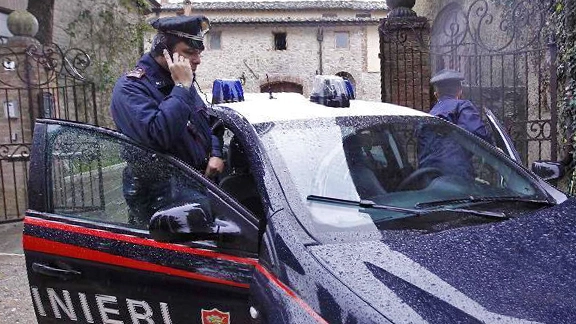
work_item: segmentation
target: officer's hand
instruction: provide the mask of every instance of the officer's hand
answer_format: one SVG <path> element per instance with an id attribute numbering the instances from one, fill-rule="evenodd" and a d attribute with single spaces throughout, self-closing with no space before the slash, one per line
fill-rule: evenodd
<path id="1" fill-rule="evenodd" d="M 190 63 L 189 59 L 175 52 L 172 58 L 166 49 L 163 52 L 165 58 L 172 77 L 174 83 L 182 83 L 186 88 L 190 88 L 192 84 L 193 78 L 193 72 Z"/>
<path id="2" fill-rule="evenodd" d="M 222 172 L 224 168 L 224 162 L 221 158 L 217 157 L 211 157 L 208 162 L 207 169 L 206 167 L 205 174 L 207 177 L 211 177 Z"/>

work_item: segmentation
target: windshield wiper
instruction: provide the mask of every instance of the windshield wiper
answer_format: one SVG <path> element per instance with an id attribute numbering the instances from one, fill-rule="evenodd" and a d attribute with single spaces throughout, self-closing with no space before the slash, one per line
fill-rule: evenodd
<path id="1" fill-rule="evenodd" d="M 325 202 L 337 203 L 369 208 L 387 210 L 395 212 L 401 212 L 410 214 L 412 216 L 421 216 L 423 215 L 441 212 L 464 213 L 488 218 L 509 219 L 505 214 L 500 212 L 482 211 L 457 208 L 444 208 L 428 209 L 424 210 L 399 207 L 387 205 L 380 205 L 370 200 L 362 200 L 358 201 L 329 197 L 313 195 L 307 196 L 307 200 Z"/>
<path id="2" fill-rule="evenodd" d="M 519 196 L 505 196 L 483 197 L 478 197 L 471 196 L 455 199 L 450 199 L 419 203 L 415 204 L 415 208 L 425 208 L 448 205 L 453 204 L 476 203 L 499 202 L 522 202 L 551 205 L 555 204 L 551 202 L 546 200 L 529 199 L 523 198 Z"/>

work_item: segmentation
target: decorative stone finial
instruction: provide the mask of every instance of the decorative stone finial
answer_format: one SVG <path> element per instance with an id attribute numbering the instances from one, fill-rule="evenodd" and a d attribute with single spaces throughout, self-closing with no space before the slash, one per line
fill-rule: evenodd
<path id="1" fill-rule="evenodd" d="M 34 37 L 37 33 L 39 29 L 39 25 L 37 20 L 35 16 L 25 10 L 16 10 L 11 13 L 8 17 L 7 22 L 8 30 L 15 36 Z"/>
<path id="2" fill-rule="evenodd" d="M 414 7 L 416 0 L 386 0 L 387 6 L 391 9 L 387 16 L 388 18 L 399 17 L 413 17 L 417 16 L 415 12 L 411 9 Z"/>
<path id="3" fill-rule="evenodd" d="M 191 16 L 192 14 L 192 5 L 191 0 L 185 0 L 183 3 L 184 15 L 187 16 Z"/>

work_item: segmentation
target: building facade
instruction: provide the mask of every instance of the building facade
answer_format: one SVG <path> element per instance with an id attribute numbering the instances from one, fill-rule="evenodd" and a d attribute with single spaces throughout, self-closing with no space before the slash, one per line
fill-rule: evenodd
<path id="1" fill-rule="evenodd" d="M 246 92 L 265 92 L 270 91 L 299 92 L 309 97 L 314 76 L 318 74 L 338 75 L 348 78 L 355 86 L 357 98 L 367 100 L 380 100 L 380 74 L 378 26 L 380 19 L 387 15 L 387 7 L 383 1 L 257 1 L 253 2 L 241 1 L 220 2 L 216 1 L 196 1 L 186 5 L 180 1 L 164 0 L 156 16 L 161 17 L 180 15 L 185 13 L 206 15 L 211 21 L 211 29 L 207 36 L 206 47 L 197 75 L 200 87 L 205 92 L 210 92 L 214 79 L 241 79 Z"/>

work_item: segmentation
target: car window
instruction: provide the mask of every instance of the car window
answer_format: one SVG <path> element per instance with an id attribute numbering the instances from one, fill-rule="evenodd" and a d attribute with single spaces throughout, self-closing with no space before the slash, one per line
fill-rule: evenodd
<path id="1" fill-rule="evenodd" d="M 263 205 L 263 201 L 259 192 L 256 180 L 254 176 L 253 167 L 250 163 L 246 146 L 241 143 L 239 136 L 234 134 L 231 130 L 225 129 L 223 136 L 223 156 L 226 167 L 224 172 L 218 180 L 219 187 L 256 216 L 260 220 L 265 219 L 265 213 Z"/>
<path id="2" fill-rule="evenodd" d="M 454 125 L 436 118 L 423 117 L 359 116 L 278 122 L 271 126 L 261 135 L 275 169 L 282 170 L 284 191 L 308 209 L 311 223 L 322 232 L 339 232 L 347 230 L 358 230 L 361 225 L 372 224 L 364 229 L 375 230 L 390 213 L 367 213 L 353 204 L 338 205 L 338 201 L 360 202 L 360 200 L 403 208 L 420 208 L 421 203 L 434 203 L 433 208 L 438 201 L 491 198 L 546 199 L 546 195 L 536 181 L 529 176 L 527 172 L 486 143 Z M 311 196 L 338 199 L 331 204 L 309 198 Z M 391 218 L 405 216 L 401 213 L 395 213 Z"/>
<path id="3" fill-rule="evenodd" d="M 206 209 L 211 209 L 205 186 L 177 167 L 165 157 L 108 134 L 87 129 L 51 124 L 48 128 L 48 161 L 51 175 L 50 179 L 52 211 L 57 214 L 89 220 L 127 226 L 132 228 L 147 229 L 150 217 L 157 211 L 189 203 L 198 203 Z"/>

